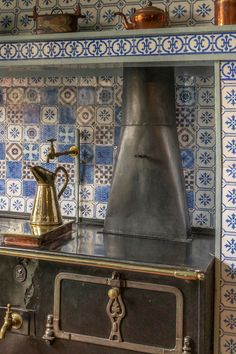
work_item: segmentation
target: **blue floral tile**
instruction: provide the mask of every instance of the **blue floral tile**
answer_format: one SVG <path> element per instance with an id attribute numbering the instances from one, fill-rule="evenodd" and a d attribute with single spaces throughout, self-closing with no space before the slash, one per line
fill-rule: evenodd
<path id="1" fill-rule="evenodd" d="M 95 160 L 96 164 L 100 164 L 107 165 L 112 164 L 113 160 L 113 148 L 111 147 L 96 146 L 95 151 Z"/>
<path id="2" fill-rule="evenodd" d="M 176 102 L 178 106 L 191 106 L 195 104 L 195 88 L 193 87 L 177 87 L 176 92 Z"/>
<path id="3" fill-rule="evenodd" d="M 221 316 L 222 322 L 221 320 L 222 326 L 223 331 L 229 333 L 234 334 L 236 329 L 236 312 L 232 310 L 224 310 L 225 311 L 222 311 Z"/>
<path id="4" fill-rule="evenodd" d="M 83 201 L 91 201 L 93 200 L 94 192 L 94 187 L 92 185 L 84 184 L 85 185 L 81 185 L 79 191 L 80 200 Z"/>
<path id="5" fill-rule="evenodd" d="M 52 138 L 57 139 L 57 126 L 53 125 L 41 125 L 41 141 L 44 142 L 45 142 Z"/>
<path id="6" fill-rule="evenodd" d="M 0 196 L 4 196 L 5 194 L 5 180 L 4 179 L 0 179 Z"/>
<path id="7" fill-rule="evenodd" d="M 86 106 L 93 105 L 95 102 L 95 88 L 93 87 L 79 87 L 78 90 L 78 94 L 77 101 L 78 105 L 82 106 Z"/>
<path id="8" fill-rule="evenodd" d="M 98 107 L 96 111 L 96 120 L 98 124 L 105 124 L 109 125 L 112 124 L 113 120 L 114 112 L 113 113 L 113 108 L 109 106 L 108 107 L 104 106 L 100 107 Z"/>
<path id="9" fill-rule="evenodd" d="M 193 226 L 198 227 L 210 227 L 211 223 L 211 219 L 210 214 L 208 211 L 195 211 L 194 210 L 192 219 L 193 221 Z"/>
<path id="10" fill-rule="evenodd" d="M 58 162 L 63 163 L 74 163 L 74 158 L 72 156 L 68 155 L 63 155 L 58 157 Z M 71 147 L 71 145 L 63 144 L 58 144 L 58 148 L 59 152 L 61 152 L 68 151 Z"/>
<path id="11" fill-rule="evenodd" d="M 49 105 L 54 105 L 58 103 L 58 88 L 51 87 L 47 87 L 45 88 L 41 88 L 41 104 L 51 106 Z"/>
<path id="12" fill-rule="evenodd" d="M 200 209 L 207 209 L 212 210 L 214 206 L 214 202 L 215 198 L 214 193 L 210 191 L 202 191 L 200 190 L 196 192 L 196 207 Z"/>
<path id="13" fill-rule="evenodd" d="M 36 124 L 40 122 L 40 105 L 32 104 L 30 105 L 25 105 L 24 108 L 23 112 L 24 118 L 24 123 L 27 124 Z"/>
<path id="14" fill-rule="evenodd" d="M 11 196 L 9 197 L 16 196 L 21 196 L 22 192 L 22 185 L 21 181 L 13 179 L 8 179 L 6 182 L 6 195 Z"/>
<path id="15" fill-rule="evenodd" d="M 9 141 L 21 141 L 22 139 L 23 133 L 23 129 L 21 125 L 17 125 L 9 124 L 7 130 L 7 137 Z"/>
<path id="16" fill-rule="evenodd" d="M 5 196 L 1 196 L 0 199 L 0 210 L 3 211 L 8 211 L 9 209 L 9 198 Z"/>
<path id="17" fill-rule="evenodd" d="M 0 143 L 0 160 L 4 160 L 5 159 L 5 155 L 6 149 L 5 143 Z"/>
<path id="18" fill-rule="evenodd" d="M 117 146 L 119 142 L 120 138 L 121 128 L 119 127 L 115 127 L 114 130 L 114 145 Z"/>
<path id="19" fill-rule="evenodd" d="M 81 162 L 85 164 L 89 164 L 94 162 L 94 146 L 91 144 L 81 144 L 80 147 L 80 156 Z"/>
<path id="20" fill-rule="evenodd" d="M 58 132 L 58 140 L 60 143 L 69 144 L 74 144 L 75 142 L 75 135 L 76 131 L 74 127 L 70 125 L 59 125 Z"/>
<path id="21" fill-rule="evenodd" d="M 214 187 L 215 183 L 215 177 L 214 172 L 213 172 L 210 170 L 198 170 L 196 175 L 196 179 L 197 185 L 199 188 L 204 188 L 202 189 L 208 188 L 206 189 L 211 189 Z"/>
<path id="22" fill-rule="evenodd" d="M 23 196 L 26 197 L 34 197 L 36 193 L 37 185 L 36 181 L 23 181 Z"/>
<path id="23" fill-rule="evenodd" d="M 93 127 L 84 127 L 82 128 L 81 126 L 80 131 L 80 139 L 81 143 L 86 143 L 90 144 L 93 143 L 94 139 L 94 131 Z"/>
<path id="24" fill-rule="evenodd" d="M 96 218 L 99 219 L 105 219 L 107 207 L 107 203 L 98 203 L 96 206 Z"/>
<path id="25" fill-rule="evenodd" d="M 101 203 L 108 202 L 110 190 L 110 186 L 97 186 L 95 189 L 95 201 Z"/>
<path id="26" fill-rule="evenodd" d="M 38 161 L 39 159 L 39 144 L 28 143 L 24 143 L 23 146 L 23 159 L 27 161 Z"/>
<path id="27" fill-rule="evenodd" d="M 186 191 L 187 205 L 189 209 L 193 209 L 194 207 L 194 193 L 191 191 Z"/>
<path id="28" fill-rule="evenodd" d="M 30 88 L 30 87 L 25 90 L 25 102 L 28 103 L 40 103 L 40 92 L 38 88 Z"/>
<path id="29" fill-rule="evenodd" d="M 236 258 L 236 240 L 235 236 L 231 234 L 231 235 L 228 234 L 222 238 L 222 255 L 228 259 L 232 259 L 232 260 Z"/>
<path id="30" fill-rule="evenodd" d="M 202 148 L 198 149 L 196 156 L 197 158 L 197 163 L 199 167 L 210 167 L 210 168 L 214 166 L 215 162 L 214 153 L 215 152 L 209 149 L 200 149 Z"/>
<path id="31" fill-rule="evenodd" d="M 115 117 L 115 125 L 116 125 L 120 126 L 122 118 L 122 107 L 120 106 L 115 106 L 115 113 L 114 111 Z"/>
<path id="32" fill-rule="evenodd" d="M 6 161 L 6 177 L 9 178 L 21 179 L 22 177 L 22 162 L 20 162 Z"/>
<path id="33" fill-rule="evenodd" d="M 236 278 L 236 261 L 234 260 L 224 260 L 226 261 L 222 262 L 221 269 L 221 276 L 224 281 L 229 282 L 235 282 Z M 235 250 L 236 252 L 236 249 Z"/>
<path id="34" fill-rule="evenodd" d="M 109 105 L 113 104 L 114 100 L 114 92 L 113 87 L 100 87 L 97 91 L 97 102 L 98 104 Z"/>
<path id="35" fill-rule="evenodd" d="M 24 138 L 27 142 L 29 140 L 33 142 L 39 142 L 40 135 L 39 132 L 40 132 L 39 125 L 31 125 L 33 126 L 28 126 L 24 127 Z"/>
<path id="36" fill-rule="evenodd" d="M 92 165 L 81 164 L 80 167 L 80 182 L 83 184 L 93 184 L 94 182 L 94 166 Z"/>
<path id="37" fill-rule="evenodd" d="M 188 149 L 181 149 L 180 153 L 181 155 L 182 164 L 183 168 L 185 168 L 189 169 L 193 168 L 194 164 L 194 155 L 192 150 Z"/>
<path id="38" fill-rule="evenodd" d="M 199 129 L 199 131 L 197 133 L 197 143 L 199 147 L 211 147 L 215 146 L 215 136 L 214 131 L 213 131 L 210 129 Z"/>
<path id="39" fill-rule="evenodd" d="M 25 211 L 25 199 L 21 197 L 12 197 L 10 200 L 10 207 L 12 211 L 22 213 Z"/>
<path id="40" fill-rule="evenodd" d="M 81 202 L 79 206 L 79 209 L 80 217 L 89 218 L 93 218 L 94 216 L 94 207 L 93 203 L 89 202 Z"/>
<path id="41" fill-rule="evenodd" d="M 71 200 L 75 198 L 75 186 L 73 184 L 69 183 L 68 183 L 64 192 L 63 193 L 63 198 L 68 199 L 66 200 Z"/>
<path id="42" fill-rule="evenodd" d="M 42 106 L 41 111 L 41 119 L 42 123 L 47 124 L 54 124 L 58 122 L 58 110 L 57 106 Z"/>
<path id="43" fill-rule="evenodd" d="M 60 105 L 59 108 L 59 123 L 62 124 L 75 124 L 76 119 L 75 116 L 75 110 L 73 106 L 66 105 Z"/>

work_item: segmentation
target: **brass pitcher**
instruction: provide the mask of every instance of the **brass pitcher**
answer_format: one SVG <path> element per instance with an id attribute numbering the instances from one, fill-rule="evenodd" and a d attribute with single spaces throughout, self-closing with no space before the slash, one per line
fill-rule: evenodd
<path id="1" fill-rule="evenodd" d="M 68 174 L 65 168 L 61 166 L 57 167 L 54 173 L 40 166 L 29 167 L 36 180 L 38 184 L 37 189 L 35 200 L 30 219 L 30 223 L 34 225 L 58 225 L 62 224 L 62 220 L 61 213 L 58 200 L 64 191 L 68 183 Z M 65 181 L 61 189 L 57 195 L 55 184 L 55 180 L 59 171 L 63 172 L 65 176 Z"/>

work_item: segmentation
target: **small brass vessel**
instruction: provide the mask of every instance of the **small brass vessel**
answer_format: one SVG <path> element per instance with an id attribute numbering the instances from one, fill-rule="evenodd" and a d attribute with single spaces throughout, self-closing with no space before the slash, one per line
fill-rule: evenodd
<path id="1" fill-rule="evenodd" d="M 236 0 L 216 0 L 215 3 L 215 24 L 218 25 L 227 25 L 236 24 Z"/>
<path id="2" fill-rule="evenodd" d="M 35 178 L 37 182 L 37 191 L 32 212 L 30 219 L 30 223 L 34 225 L 46 226 L 55 225 L 62 225 L 62 220 L 60 208 L 58 200 L 64 191 L 68 183 L 68 174 L 64 167 L 58 166 L 54 173 L 40 166 L 30 166 L 30 169 Z M 62 171 L 65 177 L 65 181 L 59 193 L 57 194 L 55 183 L 55 180 L 59 171 Z"/>
<path id="3" fill-rule="evenodd" d="M 152 6 L 152 2 L 150 1 L 149 0 L 147 6 L 141 9 L 135 11 L 131 18 L 130 17 L 131 22 L 128 22 L 128 21 L 125 15 L 121 12 L 115 12 L 116 17 L 117 15 L 121 16 L 124 20 L 124 25 L 126 29 L 138 29 L 155 28 L 159 28 L 164 27 L 168 25 L 169 17 L 169 13 L 168 15 L 167 9 L 163 10 L 159 8 Z"/>

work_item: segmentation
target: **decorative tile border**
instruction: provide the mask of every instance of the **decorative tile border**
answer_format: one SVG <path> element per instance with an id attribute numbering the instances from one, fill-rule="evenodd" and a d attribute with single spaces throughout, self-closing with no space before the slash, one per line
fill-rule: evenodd
<path id="1" fill-rule="evenodd" d="M 106 58 L 138 57 L 171 56 L 205 55 L 214 54 L 231 54 L 236 53 L 236 33 L 232 32 L 226 33 L 212 33 L 206 34 L 190 34 L 186 33 L 175 35 L 157 35 L 137 36 L 121 36 L 117 38 L 94 38 L 67 40 L 30 41 L 2 43 L 0 45 L 0 62 L 7 60 L 15 61 L 22 60 L 38 60 L 46 59 L 50 60 L 61 59 L 67 59 Z"/>
<path id="2" fill-rule="evenodd" d="M 221 105 L 222 127 L 222 160 L 223 164 L 222 169 L 222 223 L 221 254 L 221 273 L 220 326 L 220 331 L 221 335 L 220 342 L 220 354 L 226 353 L 235 354 L 236 352 L 236 292 L 236 287 L 235 283 L 236 275 L 236 210 L 236 145 L 235 135 L 236 123 L 235 117 L 236 101 L 236 61 L 230 61 L 221 63 Z"/>

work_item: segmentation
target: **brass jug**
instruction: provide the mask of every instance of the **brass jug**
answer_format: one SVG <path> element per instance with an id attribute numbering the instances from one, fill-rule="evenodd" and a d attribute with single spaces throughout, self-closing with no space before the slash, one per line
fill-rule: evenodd
<path id="1" fill-rule="evenodd" d="M 58 225 L 62 224 L 62 220 L 61 213 L 58 200 L 64 191 L 68 183 L 68 174 L 64 167 L 60 166 L 53 172 L 46 169 L 40 166 L 29 167 L 36 180 L 38 184 L 37 189 L 35 200 L 30 219 L 30 223 L 34 225 Z M 57 195 L 55 184 L 55 180 L 59 171 L 63 172 L 65 176 L 65 181 L 61 189 Z"/>

